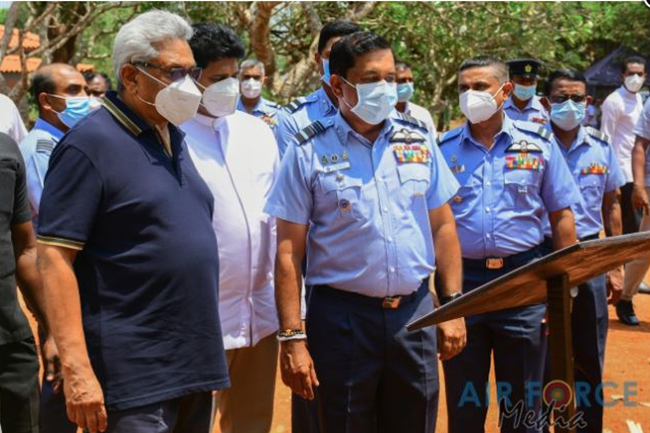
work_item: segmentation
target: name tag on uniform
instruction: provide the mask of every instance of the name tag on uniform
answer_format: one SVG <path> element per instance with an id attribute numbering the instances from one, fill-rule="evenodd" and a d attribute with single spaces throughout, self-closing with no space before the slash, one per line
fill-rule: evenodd
<path id="1" fill-rule="evenodd" d="M 351 166 L 349 161 L 344 161 L 339 163 L 328 165 L 322 168 L 325 173 L 330 173 L 330 172 L 338 170 L 342 170 L 350 168 Z"/>
<path id="2" fill-rule="evenodd" d="M 431 155 L 430 151 L 426 145 L 412 144 L 414 145 L 402 144 L 392 146 L 395 157 L 401 163 L 427 163 L 431 160 Z"/>
<path id="3" fill-rule="evenodd" d="M 603 175 L 608 173 L 609 171 L 609 167 L 605 165 L 602 165 L 597 163 L 593 163 L 588 166 L 581 169 L 581 174 L 585 175 L 588 174 L 594 174 Z"/>
<path id="4" fill-rule="evenodd" d="M 455 165 L 450 167 L 450 170 L 455 174 L 463 173 L 465 170 L 465 166 L 463 165 Z"/>
<path id="5" fill-rule="evenodd" d="M 522 169 L 535 171 L 539 171 L 542 166 L 542 160 L 539 158 L 533 157 L 528 154 L 523 154 L 523 153 L 516 156 L 506 156 L 506 168 L 511 169 Z"/>

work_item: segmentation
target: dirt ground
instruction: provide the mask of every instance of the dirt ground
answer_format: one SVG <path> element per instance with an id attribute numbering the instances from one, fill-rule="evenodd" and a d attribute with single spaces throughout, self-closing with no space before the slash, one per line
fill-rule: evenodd
<path id="1" fill-rule="evenodd" d="M 610 306 L 610 317 L 605 366 L 605 382 L 611 383 L 612 387 L 604 387 L 605 403 L 611 405 L 605 408 L 605 432 L 618 433 L 630 432 L 625 421 L 630 420 L 640 424 L 644 432 L 650 432 L 650 295 L 640 294 L 634 300 L 637 314 L 642 322 L 641 326 L 633 328 L 622 325 L 617 319 L 614 308 Z M 284 385 L 278 375 L 276 383 L 275 408 L 272 433 L 291 433 L 290 396 L 288 388 Z M 441 373 L 441 389 L 437 433 L 446 433 L 446 407 L 444 395 L 444 381 Z M 498 433 L 496 399 L 493 395 L 490 401 L 494 402 L 489 410 L 486 433 Z M 636 382 L 636 386 L 630 383 L 628 390 L 637 392 L 637 396 L 630 396 L 629 401 L 635 403 L 635 406 L 626 406 L 622 400 L 624 392 L 623 386 L 627 382 Z M 218 426 L 213 433 L 219 432 Z M 650 283 L 650 277 L 645 280 Z M 615 384 L 618 388 L 614 389 Z"/>

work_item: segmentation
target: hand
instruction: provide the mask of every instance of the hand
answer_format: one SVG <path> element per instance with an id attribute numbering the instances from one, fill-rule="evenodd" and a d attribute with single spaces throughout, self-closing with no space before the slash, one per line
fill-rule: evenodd
<path id="1" fill-rule="evenodd" d="M 466 344 L 466 332 L 465 323 L 463 318 L 457 319 L 437 324 L 439 358 L 443 361 L 451 359 L 462 351 Z"/>
<path id="2" fill-rule="evenodd" d="M 62 383 L 61 368 L 58 350 L 54 338 L 50 335 L 45 339 L 41 349 L 43 362 L 45 373 L 45 380 L 52 383 L 55 394 L 60 391 Z"/>
<path id="3" fill-rule="evenodd" d="M 650 204 L 647 193 L 645 187 L 634 184 L 631 198 L 633 207 L 636 209 L 638 208 L 642 208 L 645 215 L 650 215 Z"/>
<path id="4" fill-rule="evenodd" d="M 293 340 L 280 343 L 280 365 L 282 380 L 294 393 L 308 400 L 314 400 L 314 387 L 320 386 L 316 374 L 313 361 L 307 349 L 306 340 Z"/>
<path id="5" fill-rule="evenodd" d="M 91 368 L 75 368 L 73 369 L 65 369 L 63 385 L 66 403 L 67 415 L 70 421 L 78 425 L 80 429 L 93 433 L 102 432 L 106 430 L 107 426 L 107 414 L 105 409 L 103 392 L 99 383 Z"/>
<path id="6" fill-rule="evenodd" d="M 624 272 L 621 266 L 607 273 L 606 278 L 607 279 L 606 284 L 607 288 L 608 304 L 616 304 L 620 298 L 623 292 L 624 284 Z"/>

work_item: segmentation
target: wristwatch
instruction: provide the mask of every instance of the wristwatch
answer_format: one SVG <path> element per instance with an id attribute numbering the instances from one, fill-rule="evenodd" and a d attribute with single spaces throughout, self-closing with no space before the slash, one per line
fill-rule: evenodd
<path id="1" fill-rule="evenodd" d="M 460 292 L 456 292 L 452 294 L 445 296 L 441 296 L 440 299 L 441 306 L 442 306 L 462 296 L 462 293 Z"/>

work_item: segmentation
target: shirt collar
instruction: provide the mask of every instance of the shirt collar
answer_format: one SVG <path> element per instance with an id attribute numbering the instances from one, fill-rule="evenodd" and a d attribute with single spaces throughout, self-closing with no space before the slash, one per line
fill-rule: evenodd
<path id="1" fill-rule="evenodd" d="M 155 133 L 155 128 L 148 124 L 123 102 L 115 91 L 109 91 L 102 99 L 102 104 L 104 108 L 108 110 L 111 115 L 130 132 L 137 137 L 144 133 L 148 132 Z M 182 141 L 184 136 L 183 132 L 173 124 L 169 123 L 169 130 L 172 143 Z"/>
<path id="2" fill-rule="evenodd" d="M 532 96 L 528 101 L 526 105 L 523 110 L 519 110 L 519 109 L 515 104 L 512 96 L 505 101 L 504 105 L 504 109 L 511 108 L 523 113 L 524 112 L 533 109 L 539 111 L 543 111 L 544 109 L 540 102 L 538 97 Z"/>
<path id="3" fill-rule="evenodd" d="M 54 138 L 58 141 L 63 137 L 64 133 L 40 117 L 36 121 L 33 128 L 35 130 L 41 130 L 46 132 L 50 134 Z"/>
<path id="4" fill-rule="evenodd" d="M 266 103 L 263 97 L 260 97 L 259 101 L 256 104 L 253 109 L 251 113 L 260 112 L 264 114 L 268 114 L 269 109 L 268 111 L 266 104 Z M 237 109 L 244 112 L 247 112 L 246 108 L 243 103 L 241 96 L 240 97 L 238 103 Z"/>
<path id="5" fill-rule="evenodd" d="M 512 137 L 512 130 L 514 127 L 513 121 L 502 111 L 503 118 L 502 129 L 495 135 L 493 148 L 498 144 L 503 136 Z M 471 131 L 469 127 L 469 122 L 466 122 L 461 133 L 462 138 L 460 143 L 468 142 L 484 150 L 489 151 L 486 147 L 472 136 Z"/>
<path id="6" fill-rule="evenodd" d="M 320 88 L 316 92 L 318 104 L 322 114 L 325 115 L 333 111 L 337 111 L 337 108 L 330 99 L 323 87 L 326 84 L 322 84 Z"/>
<path id="7" fill-rule="evenodd" d="M 372 147 L 373 143 L 353 129 L 342 116 L 340 111 L 338 111 L 333 118 L 335 132 L 343 145 L 346 145 L 350 136 L 352 136 L 359 141 L 367 146 Z M 381 140 L 383 136 L 387 135 L 393 128 L 393 121 L 390 117 L 385 120 L 384 124 L 375 142 L 376 143 Z"/>
<path id="8" fill-rule="evenodd" d="M 193 120 L 200 124 L 211 128 L 215 130 L 219 129 L 221 125 L 225 122 L 227 116 L 215 118 L 197 113 Z"/>

